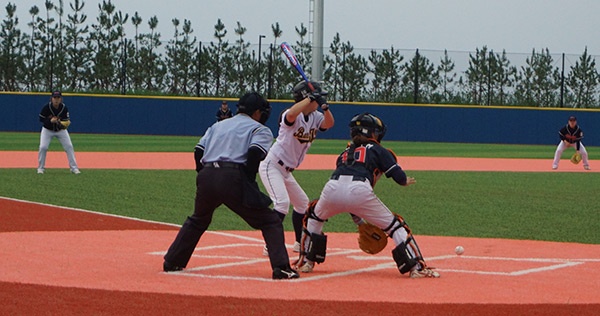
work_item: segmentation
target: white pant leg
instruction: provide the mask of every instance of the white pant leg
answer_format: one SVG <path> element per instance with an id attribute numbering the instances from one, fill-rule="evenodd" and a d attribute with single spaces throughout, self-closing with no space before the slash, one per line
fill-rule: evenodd
<path id="1" fill-rule="evenodd" d="M 294 208 L 297 213 L 304 214 L 308 207 L 309 199 L 307 195 L 295 178 L 292 173 L 288 172 L 287 176 L 284 178 L 285 184 L 290 201 Z"/>
<path id="2" fill-rule="evenodd" d="M 583 143 L 580 143 L 580 148 L 579 152 L 581 155 L 583 163 L 583 166 L 589 166 L 588 155 L 588 154 Z"/>
<path id="3" fill-rule="evenodd" d="M 271 155 L 269 155 L 259 164 L 259 174 L 262 182 L 270 197 L 273 202 L 273 208 L 277 211 L 283 214 L 287 214 L 289 211 L 290 199 L 287 191 L 283 172 L 288 172 L 284 170 L 281 170 L 279 165 Z"/>
<path id="4" fill-rule="evenodd" d="M 555 153 L 552 167 L 554 168 L 558 167 L 562 154 L 566 148 L 571 147 L 567 145 L 566 145 L 564 141 L 561 141 L 558 145 L 556 150 Z"/>
<path id="5" fill-rule="evenodd" d="M 74 148 L 71 141 L 68 131 L 65 129 L 55 132 L 55 136 L 57 137 L 61 144 L 67 155 L 68 160 L 70 169 L 73 170 L 78 169 L 77 162 L 76 163 Z"/>
<path id="6" fill-rule="evenodd" d="M 38 154 L 38 169 L 44 169 L 46 160 L 47 151 L 49 147 L 51 140 L 53 136 L 53 132 L 43 127 L 42 127 L 40 135 L 40 142 Z"/>

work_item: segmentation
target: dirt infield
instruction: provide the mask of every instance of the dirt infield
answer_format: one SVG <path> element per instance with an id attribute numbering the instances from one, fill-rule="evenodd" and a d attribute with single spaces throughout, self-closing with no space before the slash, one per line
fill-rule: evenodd
<path id="1" fill-rule="evenodd" d="M 430 157 L 406 157 L 400 156 L 399 161 L 403 169 L 409 170 L 476 171 L 542 172 L 600 172 L 600 168 L 594 168 L 600 165 L 595 159 L 590 161 L 591 170 L 584 170 L 582 164 L 574 165 L 567 159 L 562 159 L 558 170 L 551 170 L 552 159 L 514 159 L 480 158 Z M 80 169 L 136 169 L 191 170 L 195 169 L 193 154 L 189 153 L 133 153 L 79 152 L 76 155 Z M 37 152 L 25 151 L 0 151 L 0 168 L 34 168 L 37 164 Z M 298 170 L 334 170 L 336 155 L 322 155 L 308 154 Z M 65 152 L 54 152 L 47 153 L 47 168 L 68 168 Z"/>
<path id="2" fill-rule="evenodd" d="M 543 315 L 559 311 L 563 315 L 594 315 L 600 312 L 599 280 L 600 272 L 600 245 L 472 238 L 416 236 L 430 264 L 438 269 L 442 278 L 414 280 L 398 274 L 390 257 L 391 246 L 379 255 L 371 256 L 358 251 L 354 234 L 330 233 L 327 261 L 312 272 L 292 281 L 271 281 L 268 260 L 261 255 L 262 244 L 260 233 L 255 231 L 210 231 L 205 234 L 186 270 L 176 273 L 161 273 L 162 256 L 178 230 L 175 226 L 9 199 L 0 199 L 0 246 L 3 258 L 0 265 L 0 314 L 138 314 L 161 315 L 168 312 L 180 314 L 276 315 L 315 314 L 324 315 L 343 314 L 354 315 L 370 313 L 385 315 L 406 312 L 417 315 L 443 314 L 448 315 Z M 457 243 L 463 245 L 467 252 L 461 256 L 453 255 L 452 250 Z M 302 301 L 307 310 L 301 311 L 298 306 Z"/>
<path id="3" fill-rule="evenodd" d="M 356 247 L 356 234 L 330 233 L 326 262 L 316 267 L 314 273 L 304 274 L 296 281 L 271 281 L 268 260 L 261 253 L 263 242 L 259 231 L 209 231 L 203 237 L 188 267 L 180 273 L 161 272 L 162 256 L 177 232 L 178 226 L 17 200 L 0 197 L 0 315 L 103 315 L 126 314 L 162 315 L 169 313 L 180 315 L 395 315 L 401 314 L 414 315 L 600 315 L 600 245 L 514 240 L 424 236 L 416 236 L 429 263 L 441 273 L 442 278 L 413 280 L 397 273 L 390 255 L 391 247 L 374 256 L 364 254 Z M 119 154 L 77 153 L 82 170 L 93 168 L 181 169 L 194 168 L 190 154 Z M 549 171 L 549 160 L 470 160 L 418 157 L 400 157 L 403 167 L 410 170 L 440 170 L 519 171 L 524 167 L 530 171 Z M 35 168 L 36 152 L 0 152 L 0 168 Z M 301 169 L 331 169 L 330 156 L 309 156 Z M 64 153 L 49 153 L 48 168 L 66 168 Z M 580 172 L 584 168 L 563 161 L 559 171 Z M 462 256 L 453 255 L 453 249 L 458 243 L 467 249 Z M 286 239 L 292 241 L 292 232 L 287 232 Z M 296 257 L 289 246 L 290 259 Z M 525 161 L 521 168 L 518 161 Z"/>

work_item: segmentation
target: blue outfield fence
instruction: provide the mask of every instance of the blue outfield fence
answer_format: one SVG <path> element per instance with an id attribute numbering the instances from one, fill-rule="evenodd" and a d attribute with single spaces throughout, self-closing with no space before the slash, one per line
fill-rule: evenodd
<path id="1" fill-rule="evenodd" d="M 591 146 L 600 146 L 600 111 L 588 109 L 531 108 L 519 107 L 473 106 L 394 104 L 337 103 L 330 105 L 337 124 L 330 130 L 319 134 L 317 138 L 334 139 L 349 139 L 348 122 L 356 113 L 369 112 L 382 118 L 388 127 L 385 140 L 410 141 L 549 145 L 558 143 L 558 130 L 566 124 L 569 116 L 575 114 L 584 133 L 584 144 Z M 70 112 L 72 123 L 68 130 L 72 133 L 163 135 L 201 136 L 216 120 L 215 114 L 222 100 L 214 98 L 143 97 L 106 95 L 74 95 L 64 94 L 64 101 Z M 0 131 L 37 132 L 42 127 L 37 117 L 43 105 L 49 101 L 49 94 L 21 93 L 0 93 L 0 106 L 5 120 L 0 125 Z M 267 124 L 277 136 L 277 118 L 280 112 L 292 105 L 292 100 L 277 100 L 271 102 L 273 113 Z M 237 100 L 227 99 L 230 106 L 235 113 Z"/>

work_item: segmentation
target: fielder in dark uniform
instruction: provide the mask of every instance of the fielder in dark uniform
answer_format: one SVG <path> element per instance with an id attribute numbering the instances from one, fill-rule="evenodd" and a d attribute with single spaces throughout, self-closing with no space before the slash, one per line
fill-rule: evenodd
<path id="1" fill-rule="evenodd" d="M 227 101 L 222 101 L 222 103 L 216 113 L 216 120 L 219 121 L 229 118 L 233 117 L 231 109 L 229 109 Z"/>
<path id="2" fill-rule="evenodd" d="M 577 123 L 577 118 L 574 116 L 570 116 L 567 124 L 559 130 L 559 136 L 560 140 L 561 140 L 556 149 L 553 162 L 552 169 L 557 170 L 563 151 L 570 147 L 574 147 L 577 152 L 580 153 L 583 162 L 583 166 L 585 170 L 590 170 L 587 150 L 586 149 L 582 142 L 583 132 L 580 127 Z"/>
<path id="3" fill-rule="evenodd" d="M 408 186 L 416 183 L 415 179 L 407 176 L 397 162 L 396 155 L 389 150 L 381 146 L 380 142 L 385 135 L 386 127 L 379 118 L 369 113 L 363 113 L 353 117 L 349 124 L 352 140 L 348 147 L 339 156 L 336 162 L 337 167 L 323 189 L 314 210 L 308 209 L 307 213 L 306 228 L 302 238 L 303 251 L 296 264 L 299 271 L 306 273 L 313 271 L 314 264 L 323 262 L 325 257 L 327 237 L 323 234 L 322 229 L 326 220 L 335 215 L 342 213 L 350 213 L 382 229 L 388 236 L 394 240 L 396 247 L 391 253 L 401 274 L 409 273 L 410 278 L 439 278 L 439 273 L 426 265 L 420 250 L 408 226 L 402 217 L 391 212 L 375 194 L 373 188 L 381 175 L 391 178 L 401 186 Z"/>
<path id="4" fill-rule="evenodd" d="M 81 173 L 78 167 L 75 156 L 74 148 L 69 134 L 67 130 L 71 122 L 68 108 L 63 102 L 62 92 L 58 91 L 54 91 L 49 102 L 42 107 L 39 116 L 39 120 L 43 125 L 40 136 L 40 142 L 38 154 L 38 161 L 37 174 L 44 174 L 45 170 L 46 157 L 49 146 L 53 138 L 57 138 L 61 144 L 67 155 L 70 169 L 72 173 L 77 174 Z"/>
<path id="5" fill-rule="evenodd" d="M 237 105 L 238 111 L 234 117 L 212 124 L 195 148 L 196 169 L 198 172 L 196 182 L 197 187 L 194 212 L 184 223 L 164 258 L 163 271 L 168 272 L 181 270 L 186 267 L 199 240 L 210 224 L 215 209 L 223 203 L 241 217 L 253 228 L 261 230 L 265 242 L 268 247 L 273 279 L 291 279 L 299 277 L 298 273 L 290 267 L 288 254 L 285 245 L 282 218 L 269 207 L 271 201 L 269 197 L 260 191 L 255 179 L 260 161 L 264 159 L 273 142 L 272 131 L 264 125 L 270 114 L 271 106 L 259 93 L 248 93 L 241 97 Z"/>

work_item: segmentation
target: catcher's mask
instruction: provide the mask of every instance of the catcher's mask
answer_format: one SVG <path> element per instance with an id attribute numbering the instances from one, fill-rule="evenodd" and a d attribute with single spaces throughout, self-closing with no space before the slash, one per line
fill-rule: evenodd
<path id="1" fill-rule="evenodd" d="M 372 114 L 368 113 L 363 113 L 354 116 L 351 120 L 349 124 L 350 129 L 351 133 L 351 138 L 359 134 L 363 135 L 369 138 L 375 138 L 379 143 L 385 135 L 386 131 L 386 127 L 382 120 L 376 116 Z"/>
<path id="2" fill-rule="evenodd" d="M 251 116 L 256 110 L 259 110 L 261 114 L 259 121 L 261 124 L 265 124 L 269 117 L 271 112 L 271 107 L 269 102 L 256 92 L 248 92 L 240 98 L 237 104 L 237 113 L 244 113 Z"/>
<path id="3" fill-rule="evenodd" d="M 321 86 L 318 82 L 312 81 L 310 81 L 310 82 L 314 89 L 314 91 L 311 91 L 306 81 L 302 81 L 295 85 L 292 91 L 293 97 L 295 102 L 298 102 L 304 99 L 311 93 L 316 93 L 325 96 L 329 93 L 323 91 Z"/>

